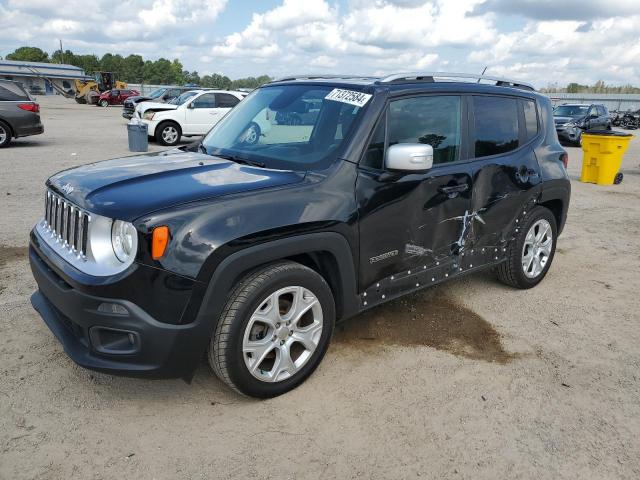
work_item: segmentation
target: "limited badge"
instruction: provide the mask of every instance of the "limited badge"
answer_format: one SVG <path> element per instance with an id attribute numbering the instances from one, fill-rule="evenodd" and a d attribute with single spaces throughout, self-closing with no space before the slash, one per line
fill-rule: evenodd
<path id="1" fill-rule="evenodd" d="M 359 107 L 363 106 L 368 102 L 372 95 L 356 91 L 334 88 L 324 99 L 329 100 L 345 103 Z"/>

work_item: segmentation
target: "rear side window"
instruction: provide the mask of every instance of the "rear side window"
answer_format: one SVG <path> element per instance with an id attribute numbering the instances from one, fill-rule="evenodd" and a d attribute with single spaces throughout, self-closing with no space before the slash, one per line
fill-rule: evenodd
<path id="1" fill-rule="evenodd" d="M 440 164 L 456 161 L 459 157 L 460 145 L 461 100 L 459 96 L 423 96 L 392 101 L 389 106 L 388 119 L 388 146 L 398 143 L 419 143 L 428 144 L 433 147 L 434 155 L 433 164 Z"/>
<path id="2" fill-rule="evenodd" d="M 530 100 L 523 100 L 524 119 L 525 121 L 526 139 L 527 141 L 531 139 L 537 135 L 538 131 L 538 120 L 535 101 Z"/>
<path id="3" fill-rule="evenodd" d="M 222 108 L 232 108 L 239 103 L 239 99 L 234 96 L 230 94 L 222 93 L 217 93 L 216 96 L 217 103 L 217 107 Z"/>
<path id="4" fill-rule="evenodd" d="M 22 87 L 15 83 L 9 82 L 0 82 L 0 101 L 18 101 L 29 100 L 29 97 Z"/>
<path id="5" fill-rule="evenodd" d="M 473 98 L 475 137 L 475 158 L 507 153 L 519 147 L 518 104 L 517 99 L 504 97 L 477 96 Z"/>

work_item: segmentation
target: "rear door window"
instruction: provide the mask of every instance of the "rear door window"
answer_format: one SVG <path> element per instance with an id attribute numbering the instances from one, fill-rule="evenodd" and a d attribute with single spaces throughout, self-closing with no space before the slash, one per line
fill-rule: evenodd
<path id="1" fill-rule="evenodd" d="M 492 96 L 474 96 L 473 99 L 475 139 L 474 146 L 476 158 L 502 154 L 517 149 L 519 145 L 518 103 L 515 98 Z"/>
<path id="2" fill-rule="evenodd" d="M 216 95 L 217 107 L 222 108 L 232 108 L 239 103 L 239 99 L 231 94 L 221 93 L 217 93 Z"/>

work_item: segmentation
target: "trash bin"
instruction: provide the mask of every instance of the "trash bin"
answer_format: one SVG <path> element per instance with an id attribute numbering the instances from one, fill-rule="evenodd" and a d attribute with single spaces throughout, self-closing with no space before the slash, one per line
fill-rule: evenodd
<path id="1" fill-rule="evenodd" d="M 622 180 L 622 174 L 620 170 L 623 156 L 633 135 L 626 133 L 608 130 L 596 130 L 583 133 L 582 138 L 583 162 L 580 180 L 583 182 L 605 185 L 619 184 Z"/>
<path id="2" fill-rule="evenodd" d="M 146 124 L 142 123 L 129 123 L 127 126 L 128 136 L 128 140 L 129 150 L 132 152 L 148 152 L 148 128 Z"/>

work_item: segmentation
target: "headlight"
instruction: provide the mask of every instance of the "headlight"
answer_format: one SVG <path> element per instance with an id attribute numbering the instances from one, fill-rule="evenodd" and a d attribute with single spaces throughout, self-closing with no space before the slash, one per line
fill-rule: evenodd
<path id="1" fill-rule="evenodd" d="M 143 118 L 148 120 L 152 120 L 154 118 L 155 114 L 155 112 L 146 112 L 143 114 Z"/>
<path id="2" fill-rule="evenodd" d="M 135 256 L 137 249 L 137 232 L 135 228 L 131 223 L 119 220 L 115 220 L 112 226 L 111 239 L 113 250 L 118 260 L 123 263 L 130 261 Z"/>

